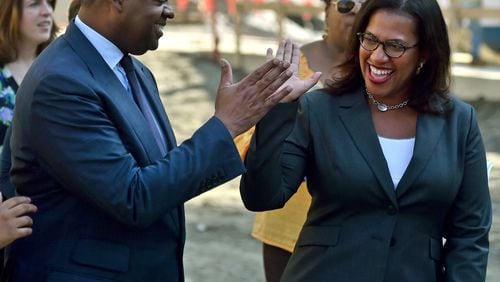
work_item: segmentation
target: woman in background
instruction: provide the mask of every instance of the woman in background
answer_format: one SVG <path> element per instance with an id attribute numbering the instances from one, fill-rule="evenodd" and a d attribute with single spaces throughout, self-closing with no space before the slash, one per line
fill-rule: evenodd
<path id="1" fill-rule="evenodd" d="M 56 37 L 57 27 L 53 21 L 53 10 L 55 6 L 55 0 L 0 0 L 0 140 L 4 141 L 0 149 L 1 154 L 0 165 L 0 249 L 17 239 L 28 236 L 32 233 L 32 220 L 27 214 L 35 212 L 36 208 L 28 197 L 15 196 L 15 191 L 9 179 L 9 172 L 11 164 L 10 157 L 10 129 L 15 101 L 15 94 L 26 73 L 38 54 Z M 0 253 L 0 274 L 3 267 L 3 249 Z M 4 201 L 3 198 L 11 198 Z"/>
<path id="2" fill-rule="evenodd" d="M 56 37 L 56 33 L 58 29 L 53 20 L 53 11 L 57 0 L 0 0 L 0 89 L 1 93 L 0 98 L 0 138 L 3 142 L 2 151 L 2 156 L 0 162 L 0 189 L 5 197 L 10 197 L 14 196 L 14 190 L 9 180 L 10 160 L 10 133 L 6 132 L 10 125 L 12 120 L 15 100 L 15 94 L 25 75 L 31 65 L 35 59 L 50 42 Z"/>
<path id="3" fill-rule="evenodd" d="M 252 232 L 253 237 L 263 242 L 263 258 L 266 281 L 270 282 L 279 281 L 297 240 L 299 234 L 305 221 L 307 212 L 311 202 L 311 197 L 307 191 L 305 180 L 296 193 L 282 209 L 257 213 Z M 330 78 L 336 67 L 346 60 L 345 53 L 356 13 L 365 1 L 350 1 L 342 0 L 338 1 L 322 0 L 325 4 L 325 28 L 323 39 L 306 44 L 301 47 L 301 51 L 299 73 L 301 78 L 309 77 L 315 72 L 323 73 L 316 88 L 322 88 L 326 80 Z M 253 128 L 234 139 L 243 159 L 246 154 L 254 128 Z"/>

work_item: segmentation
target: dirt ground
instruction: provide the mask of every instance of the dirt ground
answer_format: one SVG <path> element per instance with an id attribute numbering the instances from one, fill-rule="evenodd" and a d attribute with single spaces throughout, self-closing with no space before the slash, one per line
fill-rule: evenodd
<path id="1" fill-rule="evenodd" d="M 260 243 L 249 236 L 255 214 L 244 209 L 240 199 L 238 188 L 239 178 L 190 201 L 186 205 L 187 237 L 184 262 L 187 282 L 249 281 L 254 282 L 264 281 Z M 173 126 L 179 143 L 187 138 L 213 114 L 214 95 L 219 79 L 219 69 L 208 53 L 180 53 L 160 50 L 143 55 L 141 59 L 150 67 L 156 76 L 164 104 Z M 487 282 L 500 281 L 500 125 L 500 102 L 478 100 L 470 101 L 478 111 L 478 118 L 488 152 L 488 158 L 494 162 L 495 166 L 492 172 L 490 186 L 494 210 L 494 225 L 490 234 L 491 248 Z M 235 72 L 235 79 L 239 79 L 242 72 Z M 263 58 L 256 57 L 249 60 L 263 60 Z"/>

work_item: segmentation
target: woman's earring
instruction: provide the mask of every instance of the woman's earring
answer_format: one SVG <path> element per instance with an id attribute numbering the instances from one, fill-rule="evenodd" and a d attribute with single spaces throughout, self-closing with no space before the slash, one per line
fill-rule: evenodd
<path id="1" fill-rule="evenodd" d="M 424 62 L 420 62 L 418 68 L 417 66 L 416 75 L 419 75 L 424 65 Z"/>

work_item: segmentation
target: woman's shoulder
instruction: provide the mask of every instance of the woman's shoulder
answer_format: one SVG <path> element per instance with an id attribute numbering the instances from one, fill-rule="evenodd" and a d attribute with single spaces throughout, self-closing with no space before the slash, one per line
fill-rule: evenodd
<path id="1" fill-rule="evenodd" d="M 311 71 L 314 70 L 318 71 L 319 69 L 320 62 L 325 59 L 322 56 L 322 50 L 321 45 L 324 44 L 320 41 L 314 41 L 301 46 L 300 50 L 302 59 L 301 64 L 303 64 L 304 60 L 307 64 L 307 66 Z"/>
<path id="2" fill-rule="evenodd" d="M 469 103 L 460 99 L 460 98 L 455 95 L 449 95 L 449 110 L 444 114 L 444 118 L 451 122 L 453 120 L 458 121 L 459 123 L 463 122 L 468 123 L 475 118 L 475 108 Z"/>
<path id="3" fill-rule="evenodd" d="M 320 88 L 306 93 L 303 97 L 306 96 L 312 99 L 322 101 L 329 100 L 350 99 L 354 99 L 359 96 L 363 96 L 364 88 L 360 87 L 354 87 L 350 89 L 346 90 L 336 90 L 326 86 L 321 88 Z"/>
<path id="4" fill-rule="evenodd" d="M 319 47 L 320 49 L 322 42 L 321 40 L 317 40 L 319 41 L 314 41 L 303 45 L 300 47 L 300 51 L 307 57 L 311 57 L 309 56 L 317 52 Z"/>
<path id="5" fill-rule="evenodd" d="M 451 95 L 450 98 L 451 108 L 451 112 L 455 113 L 453 114 L 461 115 L 469 113 L 473 110 L 474 110 L 473 106 L 467 102 L 462 100 L 458 97 L 455 95 Z"/>

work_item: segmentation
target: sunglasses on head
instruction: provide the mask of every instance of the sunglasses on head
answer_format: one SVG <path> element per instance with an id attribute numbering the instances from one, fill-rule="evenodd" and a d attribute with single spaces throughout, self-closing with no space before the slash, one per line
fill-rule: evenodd
<path id="1" fill-rule="evenodd" d="M 357 2 L 361 4 L 365 1 L 359 1 L 343 0 L 339 0 L 337 1 L 332 1 L 333 4 L 336 4 L 337 10 L 340 13 L 344 13 L 342 14 L 348 13 L 352 11 L 356 5 Z"/>

